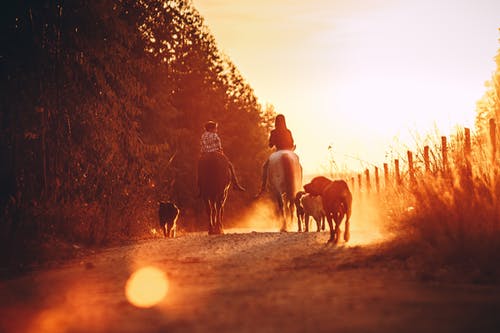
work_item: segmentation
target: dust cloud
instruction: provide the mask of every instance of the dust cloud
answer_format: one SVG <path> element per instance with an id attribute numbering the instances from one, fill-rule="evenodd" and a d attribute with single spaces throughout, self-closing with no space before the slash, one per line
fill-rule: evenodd
<path id="1" fill-rule="evenodd" d="M 386 231 L 387 218 L 380 202 L 380 198 L 373 194 L 363 193 L 354 193 L 353 200 L 352 215 L 350 220 L 351 236 L 349 243 L 350 246 L 361 245 L 380 242 L 387 240 L 390 236 Z M 264 198 L 253 202 L 239 219 L 239 222 L 226 232 L 231 233 L 264 232 L 278 232 L 280 228 L 281 222 L 275 211 L 274 202 L 268 198 Z M 297 219 L 294 207 L 294 216 L 293 221 L 289 221 L 287 226 L 288 232 L 297 232 L 298 228 Z M 312 230 L 316 229 L 313 219 L 310 219 Z M 341 226 L 342 233 L 345 228 L 345 218 Z M 326 226 L 325 232 L 329 232 L 328 222 Z"/>

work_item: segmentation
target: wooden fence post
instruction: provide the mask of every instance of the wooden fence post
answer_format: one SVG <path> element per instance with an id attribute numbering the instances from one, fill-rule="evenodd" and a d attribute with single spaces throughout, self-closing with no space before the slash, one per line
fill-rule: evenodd
<path id="1" fill-rule="evenodd" d="M 396 184 L 399 185 L 401 184 L 400 172 L 399 167 L 399 160 L 397 159 L 394 160 L 395 166 L 396 180 Z"/>
<path id="2" fill-rule="evenodd" d="M 443 169 L 443 173 L 446 173 L 448 169 L 448 165 L 447 150 L 447 140 L 446 136 L 442 136 L 441 138 L 442 144 L 441 148 L 442 154 Z"/>
<path id="3" fill-rule="evenodd" d="M 379 175 L 379 171 L 378 167 L 375 166 L 374 170 L 375 176 L 376 188 L 377 194 L 380 193 L 380 186 Z"/>
<path id="4" fill-rule="evenodd" d="M 496 133 L 496 123 L 494 118 L 493 118 L 489 120 L 490 140 L 492 152 L 492 161 L 495 161 L 496 157 Z"/>
<path id="5" fill-rule="evenodd" d="M 413 160 L 413 154 L 411 151 L 407 151 L 408 160 L 408 164 L 410 181 L 413 185 L 415 182 L 415 178 Z"/>
<path id="6" fill-rule="evenodd" d="M 471 152 L 472 148 L 471 145 L 470 128 L 464 128 L 464 148 L 465 168 L 461 174 L 460 181 L 462 188 L 467 189 L 467 191 L 472 191 L 472 177 L 471 156 Z"/>
<path id="7" fill-rule="evenodd" d="M 388 164 L 386 163 L 383 164 L 384 170 L 384 178 L 385 186 L 387 189 L 387 187 L 389 183 L 389 175 Z"/>
<path id="8" fill-rule="evenodd" d="M 365 172 L 366 179 L 366 183 L 367 193 L 370 193 L 371 189 L 370 176 L 369 169 L 366 169 Z"/>
<path id="9" fill-rule="evenodd" d="M 424 158 L 425 172 L 428 173 L 430 172 L 430 165 L 429 150 L 429 146 L 424 146 Z"/>

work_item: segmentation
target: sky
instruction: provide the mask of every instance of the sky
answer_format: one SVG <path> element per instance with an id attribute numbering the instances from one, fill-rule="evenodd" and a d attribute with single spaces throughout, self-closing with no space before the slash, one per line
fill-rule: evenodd
<path id="1" fill-rule="evenodd" d="M 346 170 L 361 170 L 387 162 L 390 166 L 394 158 L 425 142 L 427 136 L 437 137 L 451 134 L 456 126 L 473 128 L 476 102 L 482 97 L 486 89 L 484 83 L 491 78 L 495 68 L 494 57 L 499 49 L 500 1 L 496 0 L 265 0 L 193 0 L 194 5 L 205 19 L 205 23 L 213 34 L 221 51 L 228 55 L 251 86 L 262 105 L 272 104 L 277 112 L 286 115 L 288 126 L 293 134 L 305 173 L 321 173 Z"/>

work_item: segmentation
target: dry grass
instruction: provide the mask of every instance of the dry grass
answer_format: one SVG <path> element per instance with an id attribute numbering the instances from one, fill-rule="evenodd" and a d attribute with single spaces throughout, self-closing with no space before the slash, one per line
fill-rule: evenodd
<path id="1" fill-rule="evenodd" d="M 385 194 L 385 210 L 393 222 L 392 227 L 398 236 L 387 253 L 399 252 L 423 279 L 442 279 L 482 283 L 500 282 L 500 207 L 499 203 L 500 191 L 500 167 L 497 162 L 492 160 L 492 150 L 485 146 L 477 145 L 466 158 L 459 139 L 449 150 L 449 163 L 446 169 L 434 164 L 431 169 L 438 172 L 417 173 L 416 182 L 412 184 L 408 182 L 401 187 L 388 189 Z"/>

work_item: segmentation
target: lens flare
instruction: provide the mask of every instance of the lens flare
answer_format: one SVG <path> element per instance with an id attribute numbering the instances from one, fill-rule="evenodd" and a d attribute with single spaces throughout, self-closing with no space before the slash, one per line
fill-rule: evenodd
<path id="1" fill-rule="evenodd" d="M 151 266 L 144 267 L 134 272 L 127 281 L 125 289 L 126 296 L 129 302 L 135 306 L 143 308 L 148 308 L 157 304 L 163 300 L 168 292 L 168 280 L 165 273 L 161 270 Z"/>

